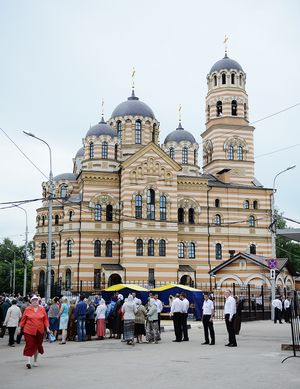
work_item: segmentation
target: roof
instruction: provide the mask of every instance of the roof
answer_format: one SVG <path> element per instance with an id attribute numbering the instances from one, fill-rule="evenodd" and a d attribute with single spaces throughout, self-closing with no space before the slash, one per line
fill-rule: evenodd
<path id="1" fill-rule="evenodd" d="M 110 126 L 105 122 L 103 116 L 101 120 L 98 124 L 97 124 L 91 127 L 88 132 L 87 131 L 86 137 L 90 136 L 94 136 L 107 135 L 113 137 L 117 136 L 117 131 Z"/>
<path id="2" fill-rule="evenodd" d="M 71 181 L 72 180 L 76 180 L 77 175 L 73 173 L 63 173 L 58 175 L 53 178 L 54 181 L 67 180 Z"/>
<path id="3" fill-rule="evenodd" d="M 243 258 L 251 261 L 255 263 L 260 266 L 262 266 L 268 269 L 270 269 L 268 263 L 270 259 L 269 257 L 266 257 L 258 255 L 239 252 L 239 253 L 236 254 L 231 258 L 221 263 L 210 271 L 209 274 L 213 275 L 215 274 L 222 269 L 235 261 L 240 258 Z M 279 272 L 285 267 L 287 267 L 288 271 L 293 275 L 297 275 L 296 274 L 295 270 L 289 261 L 288 258 L 276 258 L 276 259 L 278 266 L 274 269 L 278 272 Z"/>
<path id="4" fill-rule="evenodd" d="M 184 272 L 193 272 L 196 270 L 194 269 L 189 265 L 179 265 L 179 271 Z"/>
<path id="5" fill-rule="evenodd" d="M 153 292 L 158 292 L 167 290 L 173 288 L 178 288 L 189 291 L 194 292 L 200 292 L 200 290 L 198 289 L 193 288 L 185 285 L 177 284 L 167 284 L 150 290 Z"/>
<path id="6" fill-rule="evenodd" d="M 75 156 L 75 159 L 79 157 L 85 156 L 84 155 L 84 147 L 81 147 L 77 152 Z"/>
<path id="7" fill-rule="evenodd" d="M 232 59 L 231 59 L 225 54 L 224 58 L 218 61 L 214 64 L 210 70 L 210 74 L 216 71 L 225 70 L 229 70 L 233 69 L 234 70 L 238 70 L 243 71 L 243 70 L 240 64 L 236 61 Z"/>
<path id="8" fill-rule="evenodd" d="M 300 228 L 295 229 L 289 228 L 287 229 L 278 229 L 276 232 L 277 235 L 283 236 L 291 240 L 293 240 L 299 242 L 300 242 Z"/>
<path id="9" fill-rule="evenodd" d="M 148 292 L 148 289 L 147 289 L 136 284 L 115 284 L 117 285 L 113 285 L 105 289 L 106 292 L 121 291 L 121 290 L 126 288 L 131 289 L 137 291 L 141 291 L 141 292 L 145 291 Z"/>
<path id="10" fill-rule="evenodd" d="M 134 93 L 134 90 L 132 90 L 132 95 L 125 101 L 119 104 L 114 110 L 111 116 L 111 118 L 127 116 L 137 116 L 148 117 L 154 119 L 155 119 L 155 116 L 152 110 L 148 105 L 141 101 L 139 99 Z"/>
<path id="11" fill-rule="evenodd" d="M 176 142 L 178 143 L 182 141 L 188 141 L 192 143 L 196 143 L 196 141 L 193 135 L 189 132 L 185 130 L 184 129 L 181 124 L 180 122 L 178 128 L 170 133 L 165 139 L 164 144 L 168 143 L 169 142 Z"/>

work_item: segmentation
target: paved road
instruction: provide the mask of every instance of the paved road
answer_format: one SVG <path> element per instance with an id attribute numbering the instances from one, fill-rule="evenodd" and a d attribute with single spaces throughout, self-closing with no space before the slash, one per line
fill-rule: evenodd
<path id="1" fill-rule="evenodd" d="M 22 355 L 22 345 L 12 348 L 7 347 L 7 339 L 0 339 L 0 389 L 28 388 L 34 389 L 39 387 L 61 389 L 93 388 L 112 389 L 151 389 L 186 389 L 191 387 L 206 388 L 281 389 L 300 388 L 300 358 L 293 358 L 281 364 L 282 359 L 292 352 L 281 352 L 280 343 L 290 343 L 290 326 L 286 324 L 275 325 L 269 321 L 242 323 L 242 331 L 238 338 L 238 348 L 223 347 L 227 340 L 224 323 L 216 323 L 216 346 L 200 345 L 203 340 L 203 331 L 200 323 L 193 323 L 190 333 L 190 342 L 172 343 L 173 333 L 168 331 L 162 335 L 162 342 L 158 344 L 140 344 L 129 346 L 117 340 L 94 341 L 82 343 L 71 342 L 64 346 L 57 343 L 49 344 L 45 342 L 45 354 L 40 359 L 38 367 L 27 370 Z"/>

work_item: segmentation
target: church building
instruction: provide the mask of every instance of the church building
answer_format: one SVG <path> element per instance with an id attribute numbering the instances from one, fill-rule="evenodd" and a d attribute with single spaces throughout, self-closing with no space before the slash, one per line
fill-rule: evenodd
<path id="1" fill-rule="evenodd" d="M 99 123 L 93 126 L 86 132 L 82 146 L 77 152 L 73 160 L 73 172 L 58 174 L 54 179 L 55 190 L 53 204 L 51 260 L 53 284 L 60 282 L 69 290 L 80 282 L 93 284 L 95 290 L 121 282 L 134 282 L 150 287 L 170 282 L 195 286 L 211 282 L 211 270 L 240 252 L 267 257 L 271 256 L 271 234 L 269 230 L 271 219 L 271 189 L 265 188 L 256 180 L 254 170 L 254 128 L 249 123 L 249 108 L 246 87 L 246 74 L 241 65 L 226 55 L 213 65 L 207 76 L 208 89 L 205 104 L 206 120 L 200 139 L 196 140 L 180 120 L 177 128 L 170 132 L 164 140 L 160 140 L 160 123 L 153 110 L 137 96 L 133 88 L 130 97 L 116 107 L 107 121 L 102 117 Z M 37 211 L 37 230 L 34 238 L 35 246 L 35 257 L 33 269 L 33 288 L 44 287 L 47 261 L 48 195 L 48 182 L 43 182 L 43 204 Z M 268 282 L 264 278 L 237 266 L 235 270 L 237 276 L 244 272 L 248 282 Z M 202 162 L 198 161 L 199 145 L 202 150 Z"/>

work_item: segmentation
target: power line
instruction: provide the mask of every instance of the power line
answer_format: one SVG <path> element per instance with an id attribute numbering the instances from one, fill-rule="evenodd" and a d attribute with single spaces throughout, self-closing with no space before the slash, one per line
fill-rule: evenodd
<path id="1" fill-rule="evenodd" d="M 282 216 L 283 219 L 293 222 L 297 224 L 300 224 L 300 222 L 286 217 Z"/>
<path id="2" fill-rule="evenodd" d="M 300 143 L 296 144 L 289 146 L 279 149 L 272 151 L 267 153 L 261 154 L 255 157 L 256 158 L 258 158 L 266 156 L 277 153 L 283 151 L 296 147 L 300 146 Z"/>

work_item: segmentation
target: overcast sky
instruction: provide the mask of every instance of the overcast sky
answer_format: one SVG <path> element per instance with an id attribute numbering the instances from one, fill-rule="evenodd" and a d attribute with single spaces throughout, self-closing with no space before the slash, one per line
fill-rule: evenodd
<path id="1" fill-rule="evenodd" d="M 192 133 L 199 142 L 205 121 L 206 76 L 212 65 L 224 56 L 224 34 L 229 35 L 228 55 L 239 62 L 246 72 L 251 122 L 261 119 L 300 102 L 299 1 L 250 0 L 236 1 L 118 0 L 43 0 L 0 0 L 0 126 L 39 167 L 45 174 L 49 175 L 49 154 L 46 146 L 32 138 L 26 137 L 21 130 L 30 131 L 47 141 L 52 146 L 54 175 L 72 171 L 72 161 L 89 127 L 100 120 L 102 97 L 105 101 L 105 116 L 107 120 L 114 108 L 130 95 L 132 66 L 136 67 L 136 94 L 151 107 L 160 123 L 160 142 L 162 143 L 168 133 L 176 128 L 178 123 L 178 105 L 182 104 L 182 120 L 184 128 Z M 271 187 L 276 173 L 295 163 L 297 168 L 278 177 L 277 184 L 276 205 L 288 217 L 300 220 L 299 194 L 300 160 L 300 130 L 299 123 L 300 106 L 257 123 L 255 132 L 256 176 L 266 187 Z M 1 181 L 0 202 L 39 198 L 41 194 L 41 182 L 46 179 L 24 157 L 12 143 L 0 131 L 0 173 Z M 25 217 L 20 209 L 0 209 L 0 243 L 6 236 L 20 244 L 24 241 Z M 33 203 L 25 206 L 28 211 L 30 239 L 35 231 L 35 208 L 41 203 Z M 284 151 L 272 152 L 294 146 Z"/>

